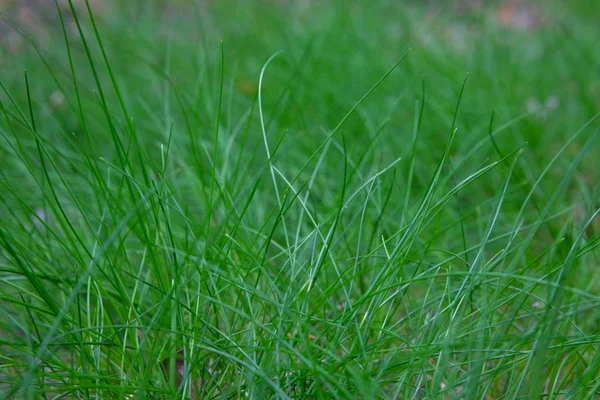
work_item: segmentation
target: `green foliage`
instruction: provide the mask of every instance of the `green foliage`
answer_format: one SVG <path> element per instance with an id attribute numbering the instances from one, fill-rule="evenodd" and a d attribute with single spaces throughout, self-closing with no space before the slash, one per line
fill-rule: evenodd
<path id="1" fill-rule="evenodd" d="M 274 2 L 251 2 L 124 2 L 114 9 L 69 3 L 54 10 L 44 35 L 7 16 L 7 22 L 20 32 L 23 48 L 1 50 L 0 112 L 0 394 L 7 398 L 387 398 L 595 398 L 599 395 L 600 253 L 598 135 L 600 45 L 586 5 L 544 4 L 542 23 L 522 30 L 499 20 L 496 5 L 459 15 L 433 1 L 429 8 L 414 2 Z"/>

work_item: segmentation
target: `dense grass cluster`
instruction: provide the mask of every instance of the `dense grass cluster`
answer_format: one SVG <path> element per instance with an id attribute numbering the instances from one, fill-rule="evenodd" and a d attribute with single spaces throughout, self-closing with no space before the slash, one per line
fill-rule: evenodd
<path id="1" fill-rule="evenodd" d="M 498 3 L 459 12 L 449 4 L 383 1 L 367 5 L 361 2 L 263 1 L 253 2 L 125 2 L 91 7 L 82 2 L 64 2 L 46 12 L 47 25 L 33 29 L 7 14 L 3 19 L 20 35 L 19 48 L 3 47 L 0 57 L 0 394 L 5 398 L 311 398 L 496 399 L 500 398 L 597 399 L 600 394 L 600 174 L 599 170 L 600 50 L 594 18 L 599 11 L 583 2 L 541 3 L 542 18 L 532 26 L 520 27 L 498 18 Z"/>

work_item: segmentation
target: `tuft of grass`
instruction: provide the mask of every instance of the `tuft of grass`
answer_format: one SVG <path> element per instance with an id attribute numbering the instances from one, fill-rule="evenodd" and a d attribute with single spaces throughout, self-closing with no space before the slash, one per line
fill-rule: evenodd
<path id="1" fill-rule="evenodd" d="M 454 6 L 381 1 L 368 5 L 339 2 L 110 2 L 100 5 L 70 0 L 57 6 L 36 29 L 9 13 L 2 17 L 20 43 L 2 47 L 0 85 L 0 396 L 4 398 L 221 398 L 594 399 L 600 396 L 599 362 L 600 280 L 600 190 L 597 160 L 600 130 L 597 68 L 600 62 L 594 22 L 585 3 L 536 2 L 541 19 L 526 29 L 511 22 L 500 2 L 458 13 Z"/>

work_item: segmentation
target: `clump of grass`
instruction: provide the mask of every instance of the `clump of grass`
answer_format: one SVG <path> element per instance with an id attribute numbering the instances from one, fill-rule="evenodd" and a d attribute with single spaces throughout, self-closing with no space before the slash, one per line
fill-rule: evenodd
<path id="1" fill-rule="evenodd" d="M 70 1 L 68 9 L 58 8 L 55 26 L 44 43 L 27 35 L 34 51 L 5 60 L 1 79 L 0 272 L 1 342 L 0 387 L 5 398 L 439 398 L 596 398 L 600 390 L 598 346 L 598 178 L 593 156 L 598 150 L 598 117 L 591 76 L 599 44 L 585 38 L 592 25 L 565 25 L 578 16 L 563 10 L 564 19 L 532 32 L 514 31 L 493 22 L 493 12 L 458 19 L 441 13 L 432 21 L 419 5 L 400 10 L 384 2 L 371 7 L 312 4 L 306 8 L 294 3 L 266 7 L 180 6 L 168 10 L 180 23 L 130 4 L 117 9 L 111 19 Z M 446 28 L 465 36 L 459 46 L 449 41 Z M 552 107 L 527 109 L 528 99 L 544 104 Z"/>

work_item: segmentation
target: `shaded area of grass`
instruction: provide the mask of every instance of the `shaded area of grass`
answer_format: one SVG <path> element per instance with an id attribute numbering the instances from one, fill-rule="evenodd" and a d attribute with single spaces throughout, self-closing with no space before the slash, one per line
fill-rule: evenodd
<path id="1" fill-rule="evenodd" d="M 0 323 L 0 387 L 7 397 L 146 397 L 355 398 L 593 398 L 598 394 L 599 253 L 598 116 L 598 49 L 590 8 L 545 3 L 536 25 L 520 28 L 497 5 L 461 12 L 447 5 L 382 2 L 376 3 L 263 2 L 155 3 L 150 7 L 128 2 L 92 20 L 84 5 L 62 5 L 42 37 L 13 18 L 7 22 L 22 30 L 22 48 L 5 47 L 2 57 L 0 215 L 0 303 L 4 317 Z"/>

